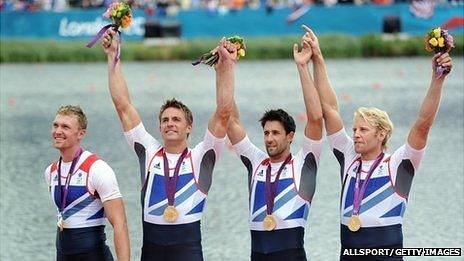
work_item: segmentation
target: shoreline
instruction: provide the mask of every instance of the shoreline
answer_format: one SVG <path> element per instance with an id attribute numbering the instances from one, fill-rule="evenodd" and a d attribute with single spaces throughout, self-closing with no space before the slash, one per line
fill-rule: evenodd
<path id="1" fill-rule="evenodd" d="M 432 56 L 424 50 L 423 37 L 415 37 L 371 35 L 359 37 L 339 34 L 323 35 L 319 38 L 325 58 L 360 58 L 383 57 L 399 57 Z M 30 40 L 23 39 L 2 39 L 0 43 L 1 47 L 0 54 L 0 63 L 45 62 L 103 62 L 107 59 L 98 43 L 91 49 L 85 47 L 86 42 L 82 41 Z M 179 60 L 196 60 L 199 56 L 215 47 L 218 39 L 204 38 L 206 39 L 180 40 L 174 44 L 158 45 L 127 41 L 122 44 L 121 57 L 122 61 L 156 61 Z M 254 37 L 246 39 L 247 51 L 245 60 L 261 60 L 292 59 L 291 51 L 293 44 L 299 42 L 299 36 L 292 36 L 288 37 Z M 455 47 L 451 52 L 454 57 L 464 56 L 464 35 L 454 36 Z"/>

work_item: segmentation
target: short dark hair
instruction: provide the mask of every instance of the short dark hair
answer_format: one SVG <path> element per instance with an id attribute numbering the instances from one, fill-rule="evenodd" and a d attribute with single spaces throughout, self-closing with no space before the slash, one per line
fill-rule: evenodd
<path id="1" fill-rule="evenodd" d="M 186 105 L 179 101 L 174 98 L 173 98 L 169 100 L 166 100 L 164 104 L 161 106 L 159 114 L 159 120 L 161 123 L 161 116 L 162 114 L 166 109 L 171 107 L 179 109 L 183 111 L 185 115 L 187 121 L 191 126 L 193 123 L 193 115 L 189 108 Z"/>
<path id="2" fill-rule="evenodd" d="M 262 125 L 263 129 L 267 121 L 276 121 L 280 122 L 283 126 L 285 130 L 286 134 L 288 134 L 291 132 L 295 132 L 296 128 L 296 125 L 294 120 L 288 113 L 281 109 L 274 109 L 272 110 L 267 110 L 259 121 L 261 122 L 261 127 Z"/>
<path id="3" fill-rule="evenodd" d="M 87 119 L 81 107 L 77 105 L 64 105 L 59 108 L 56 114 L 56 115 L 75 116 L 77 119 L 79 126 L 80 129 L 86 129 L 87 127 Z"/>

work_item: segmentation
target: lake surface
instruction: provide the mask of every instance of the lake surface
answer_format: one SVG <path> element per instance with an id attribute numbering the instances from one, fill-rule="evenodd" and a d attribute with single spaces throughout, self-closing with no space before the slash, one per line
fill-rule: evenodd
<path id="1" fill-rule="evenodd" d="M 0 64 L 0 143 L 0 260 L 54 260 L 56 212 L 43 179 L 44 168 L 58 157 L 58 152 L 51 146 L 50 129 L 57 107 L 66 104 L 79 104 L 84 108 L 89 121 L 88 134 L 82 144 L 85 148 L 98 154 L 112 166 L 116 173 L 127 211 L 133 260 L 139 260 L 142 235 L 141 226 L 140 185 L 137 159 L 124 140 L 121 127 L 107 90 L 107 70 L 106 64 Z M 427 150 L 413 184 L 403 227 L 405 247 L 464 247 L 464 79 L 464 59 L 455 57 L 453 71 L 445 83 L 441 107 L 434 126 L 429 136 Z M 329 60 L 327 64 L 331 81 L 338 95 L 342 115 L 349 133 L 354 110 L 360 106 L 376 106 L 388 111 L 395 127 L 389 146 L 389 153 L 403 144 L 414 121 L 430 80 L 430 60 L 426 58 L 399 58 L 395 59 L 373 59 Z M 128 63 L 123 65 L 133 102 L 140 114 L 146 127 L 155 137 L 159 138 L 157 117 L 160 105 L 165 99 L 176 97 L 188 105 L 194 113 L 194 130 L 189 140 L 190 147 L 202 140 L 208 119 L 215 108 L 215 74 L 213 69 L 205 66 L 192 67 L 188 62 L 163 62 L 159 63 Z M 246 171 L 234 153 L 227 147 L 217 165 L 202 222 L 203 242 L 205 260 L 227 260 L 234 261 L 249 260 L 250 238 L 248 223 L 248 197 Z M 265 109 L 284 108 L 294 116 L 297 123 L 296 142 L 291 146 L 294 153 L 300 148 L 304 125 L 304 107 L 296 69 L 292 60 L 249 62 L 245 60 L 238 63 L 236 71 L 236 98 L 244 124 L 252 141 L 264 149 L 261 126 L 257 122 Z M 339 197 L 340 191 L 339 166 L 325 141 L 318 174 L 316 192 L 311 209 L 305 239 L 306 252 L 310 260 L 337 260 L 339 253 Z M 113 250 L 112 231 L 110 224 L 107 228 L 108 242 Z M 437 258 L 410 257 L 406 260 L 437 260 Z M 445 258 L 452 261 L 460 258 Z"/>

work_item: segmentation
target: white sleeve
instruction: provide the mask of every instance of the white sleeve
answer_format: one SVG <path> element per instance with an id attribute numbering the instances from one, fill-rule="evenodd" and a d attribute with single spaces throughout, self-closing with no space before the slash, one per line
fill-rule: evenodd
<path id="1" fill-rule="evenodd" d="M 355 151 L 354 144 L 353 140 L 348 136 L 344 127 L 341 130 L 331 135 L 327 136 L 331 150 L 340 165 L 340 177 L 342 181 L 350 163 L 358 157 L 358 155 Z"/>
<path id="2" fill-rule="evenodd" d="M 107 163 L 102 160 L 97 160 L 91 167 L 89 171 L 89 189 L 92 193 L 97 192 L 102 202 L 113 199 L 119 198 L 123 197 L 120 192 L 115 174 L 111 167 Z"/>
<path id="3" fill-rule="evenodd" d="M 322 138 L 319 140 L 313 140 L 309 138 L 304 135 L 303 145 L 302 148 L 301 152 L 302 152 L 301 158 L 304 160 L 304 159 L 309 153 L 313 153 L 314 157 L 315 157 L 316 163 L 319 163 L 322 147 L 323 141 L 322 143 Z"/>
<path id="4" fill-rule="evenodd" d="M 322 139 L 318 140 L 313 140 L 309 138 L 304 135 L 302 147 L 294 157 L 296 160 L 294 163 L 298 171 L 294 171 L 294 178 L 297 189 L 305 198 L 311 200 L 314 194 L 315 190 L 316 178 L 316 174 L 318 167 L 321 153 L 322 149 Z M 314 163 L 311 157 L 308 157 L 311 153 L 314 157 Z M 303 186 L 301 185 L 303 182 Z"/>
<path id="5" fill-rule="evenodd" d="M 222 153 L 224 148 L 226 137 L 221 138 L 215 137 L 207 128 L 206 130 L 203 141 L 196 145 L 194 149 L 196 155 L 201 155 L 201 156 L 212 148 L 216 155 L 217 160 Z"/>
<path id="6" fill-rule="evenodd" d="M 342 128 L 341 130 L 331 135 L 327 136 L 329 143 L 330 148 L 333 150 L 335 149 L 345 154 L 350 154 L 353 150 L 354 152 L 354 147 L 352 139 L 347 135 L 345 128 Z"/>
<path id="7" fill-rule="evenodd" d="M 51 184 L 50 176 L 50 172 L 51 168 L 52 165 L 49 165 L 45 170 L 44 175 L 44 179 L 46 183 L 46 184 L 49 188 Z"/>
<path id="8" fill-rule="evenodd" d="M 147 132 L 142 122 L 141 123 L 132 129 L 124 133 L 126 140 L 133 150 L 135 150 L 135 143 L 137 143 L 143 146 L 147 151 L 150 150 L 156 151 L 161 145 L 160 143 Z"/>
<path id="9" fill-rule="evenodd" d="M 198 144 L 193 148 L 192 153 L 193 162 L 195 171 L 194 172 L 195 178 L 200 181 L 201 164 L 207 164 L 202 166 L 209 171 L 203 173 L 209 173 L 208 177 L 213 174 L 212 172 L 223 150 L 226 138 L 225 137 L 221 138 L 216 137 L 207 129 L 205 133 L 203 141 Z M 214 151 L 214 157 L 210 157 L 209 151 Z M 209 190 L 209 186 L 204 187 L 205 191 Z M 209 167 L 204 167 L 207 165 Z"/>
<path id="10" fill-rule="evenodd" d="M 395 151 L 392 155 L 390 161 L 392 173 L 392 176 L 393 182 L 396 178 L 397 170 L 400 164 L 405 160 L 409 160 L 411 163 L 413 168 L 416 173 L 420 165 L 420 163 L 425 152 L 426 147 L 420 150 L 417 150 L 413 148 L 406 142 L 406 143 Z"/>
<path id="11" fill-rule="evenodd" d="M 424 154 L 425 154 L 426 146 L 423 148 L 419 150 L 417 150 L 413 148 L 406 142 L 407 143 L 403 146 L 405 147 L 403 157 L 404 158 L 410 159 L 415 169 L 418 170 L 421 161 Z"/>
<path id="12" fill-rule="evenodd" d="M 234 150 L 236 153 L 240 158 L 244 157 L 248 159 L 251 163 L 252 165 L 252 169 L 254 170 L 258 164 L 259 164 L 265 159 L 269 156 L 268 155 L 257 147 L 250 141 L 248 136 L 246 135 L 243 139 L 234 145 L 233 146 Z"/>

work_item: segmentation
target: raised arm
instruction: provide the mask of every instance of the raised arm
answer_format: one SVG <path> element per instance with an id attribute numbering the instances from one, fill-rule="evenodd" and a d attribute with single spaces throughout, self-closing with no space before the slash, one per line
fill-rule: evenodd
<path id="1" fill-rule="evenodd" d="M 220 42 L 218 48 L 219 60 L 215 66 L 216 76 L 216 109 L 208 124 L 209 131 L 216 137 L 222 138 L 226 136 L 228 122 L 233 108 L 233 103 L 231 97 L 233 96 L 234 88 L 234 74 L 237 52 L 237 51 L 234 45 L 223 38 Z"/>
<path id="2" fill-rule="evenodd" d="M 126 261 L 130 260 L 130 245 L 129 236 L 126 217 L 122 198 L 111 199 L 103 203 L 105 214 L 107 216 L 108 220 L 113 227 L 114 233 L 114 244 L 118 261 Z"/>
<path id="3" fill-rule="evenodd" d="M 233 106 L 233 110 L 228 124 L 227 135 L 232 145 L 236 144 L 245 138 L 246 134 L 245 128 L 243 126 L 240 120 L 240 117 L 238 108 L 235 102 L 235 100 L 232 96 Z"/>
<path id="4" fill-rule="evenodd" d="M 435 119 L 440 103 L 443 84 L 446 77 L 446 74 L 438 79 L 435 76 L 435 72 L 438 65 L 450 68 L 452 67 L 452 60 L 448 53 L 443 54 L 436 54 L 432 59 L 432 78 L 425 97 L 421 105 L 418 116 L 408 136 L 408 144 L 413 148 L 419 150 L 425 147 L 429 131 Z"/>
<path id="5" fill-rule="evenodd" d="M 310 45 L 307 39 L 308 37 L 303 36 L 301 44 L 302 49 L 300 52 L 297 44 L 294 44 L 293 49 L 293 54 L 299 75 L 300 80 L 303 93 L 304 100 L 306 111 L 307 119 L 307 123 L 305 129 L 305 136 L 313 140 L 320 140 L 322 137 L 322 111 L 320 102 L 319 97 L 312 78 L 309 72 L 308 64 L 311 58 L 312 54 L 312 50 Z"/>
<path id="6" fill-rule="evenodd" d="M 325 63 L 324 58 L 320 49 L 319 43 L 317 38 L 313 31 L 308 27 L 303 24 L 303 28 L 307 33 L 307 41 L 309 42 L 313 52 L 312 58 L 314 70 L 315 85 L 319 95 L 326 129 L 328 136 L 335 133 L 343 128 L 343 122 L 339 112 L 337 98 L 335 92 L 330 83 L 327 72 Z"/>
<path id="7" fill-rule="evenodd" d="M 109 89 L 112 100 L 121 122 L 124 131 L 129 131 L 138 125 L 141 121 L 140 117 L 134 106 L 132 105 L 127 85 L 121 69 L 121 61 L 118 61 L 114 67 L 113 64 L 114 58 L 117 54 L 117 43 L 118 35 L 110 28 L 103 36 L 102 46 L 107 56 Z"/>

